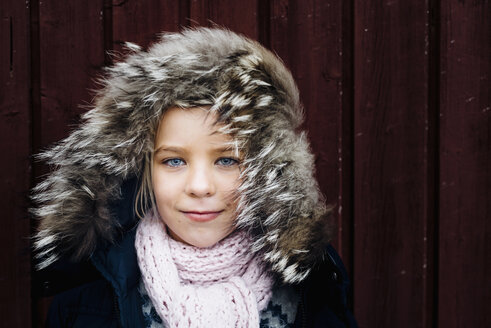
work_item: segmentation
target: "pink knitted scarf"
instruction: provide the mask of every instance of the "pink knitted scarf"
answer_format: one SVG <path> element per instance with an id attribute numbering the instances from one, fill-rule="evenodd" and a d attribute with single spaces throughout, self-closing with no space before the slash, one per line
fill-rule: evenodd
<path id="1" fill-rule="evenodd" d="M 158 314 L 168 327 L 259 327 L 259 312 L 265 308 L 271 296 L 272 280 L 258 260 L 250 251 L 250 238 L 245 232 L 235 232 L 212 247 L 202 248 L 187 245 L 169 238 L 164 225 L 160 219 L 147 215 L 140 223 L 137 230 L 135 244 L 139 265 L 146 290 Z"/>

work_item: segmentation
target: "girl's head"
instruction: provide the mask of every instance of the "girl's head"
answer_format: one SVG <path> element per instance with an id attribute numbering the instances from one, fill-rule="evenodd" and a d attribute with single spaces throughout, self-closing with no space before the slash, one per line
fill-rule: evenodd
<path id="1" fill-rule="evenodd" d="M 142 183 L 140 203 L 143 213 L 152 208 L 152 200 L 175 238 L 197 246 L 211 245 L 235 229 L 246 229 L 252 233 L 253 251 L 258 251 L 286 281 L 302 280 L 328 240 L 325 230 L 326 208 L 314 177 L 314 162 L 305 133 L 299 130 L 303 115 L 297 89 L 291 74 L 279 58 L 256 42 L 224 29 L 197 28 L 163 35 L 161 40 L 145 51 L 134 45 L 129 45 L 130 55 L 108 69 L 93 109 L 84 116 L 85 123 L 70 136 L 43 156 L 57 166 L 57 170 L 35 190 L 39 206 L 35 213 L 43 219 L 38 237 L 37 248 L 45 266 L 63 251 L 78 257 L 92 253 L 101 240 L 114 240 L 122 223 L 114 218 L 112 206 L 121 196 L 122 185 L 136 176 Z M 79 230 L 76 234 L 66 227 L 68 222 Z M 208 222 L 196 222 L 208 220 L 216 215 L 216 219 Z M 132 212 L 127 222 L 134 222 Z"/>

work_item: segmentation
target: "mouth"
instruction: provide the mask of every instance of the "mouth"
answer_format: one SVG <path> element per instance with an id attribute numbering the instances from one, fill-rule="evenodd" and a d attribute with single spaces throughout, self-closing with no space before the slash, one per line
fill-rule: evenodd
<path id="1" fill-rule="evenodd" d="M 199 222 L 204 222 L 211 221 L 218 217 L 223 211 L 224 210 L 220 211 L 181 211 L 186 217 L 194 221 Z"/>

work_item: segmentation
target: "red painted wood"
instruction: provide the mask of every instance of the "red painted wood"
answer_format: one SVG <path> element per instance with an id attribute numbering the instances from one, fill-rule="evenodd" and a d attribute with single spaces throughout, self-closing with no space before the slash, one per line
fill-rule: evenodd
<path id="1" fill-rule="evenodd" d="M 2 46 L 0 48 L 0 153 L 2 157 L 0 175 L 0 207 L 2 208 L 0 236 L 0 309 L 1 327 L 29 327 L 31 323 L 30 290 L 30 261 L 29 244 L 30 226 L 26 211 L 28 192 L 30 180 L 30 138 L 29 77 L 29 50 L 28 46 L 29 26 L 29 11 L 25 2 L 2 1 L 0 5 L 0 38 Z"/>
<path id="2" fill-rule="evenodd" d="M 438 327 L 491 327 L 490 305 L 491 301 L 491 225 L 489 221 L 491 217 L 491 91 L 490 84 L 491 62 L 491 22 L 490 18 L 491 6 L 489 1 L 454 1 L 441 2 L 441 49 L 440 100 L 441 104 L 440 121 L 440 198 L 439 275 L 438 280 L 439 304 Z"/>
<path id="3" fill-rule="evenodd" d="M 270 41 L 271 47 L 285 62 L 290 68 L 298 84 L 306 115 L 305 127 L 308 131 L 316 159 L 317 177 L 322 191 L 326 196 L 328 203 L 336 206 L 336 220 L 337 226 L 334 243 L 342 254 L 347 264 L 350 264 L 349 226 L 349 215 L 351 206 L 350 183 L 343 184 L 345 177 L 349 182 L 350 170 L 349 166 L 343 165 L 349 147 L 346 143 L 345 136 L 349 138 L 351 132 L 349 126 L 343 126 L 343 118 L 350 115 L 349 109 L 343 112 L 343 90 L 347 88 L 350 82 L 343 77 L 343 25 L 343 7 L 341 2 L 333 3 L 317 0 L 295 2 L 283 0 L 271 1 L 271 32 Z"/>
<path id="4" fill-rule="evenodd" d="M 91 96 L 87 89 L 95 88 L 94 80 L 104 63 L 103 15 L 104 9 L 102 0 L 97 1 L 46 1 L 39 2 L 40 27 L 40 66 L 41 114 L 40 121 L 35 122 L 39 127 L 40 135 L 33 136 L 41 147 L 45 147 L 65 137 L 73 126 L 78 123 L 80 114 L 87 110 L 80 105 L 90 104 Z"/>
<path id="5" fill-rule="evenodd" d="M 190 17 L 193 26 L 212 26 L 215 24 L 226 27 L 235 32 L 242 33 L 254 39 L 259 39 L 258 15 L 257 10 L 259 0 L 241 1 L 213 0 L 191 0 L 190 5 Z"/>
<path id="6" fill-rule="evenodd" d="M 113 0 L 112 12 L 114 49 L 120 52 L 122 43 L 128 41 L 136 43 L 141 46 L 146 47 L 151 43 L 156 41 L 160 33 L 166 31 L 178 31 L 180 27 L 189 25 L 189 8 L 188 1 L 176 1 L 168 0 L 164 1 L 154 0 L 137 1 L 117 0 Z"/>
<path id="7" fill-rule="evenodd" d="M 432 252 L 432 238 L 428 215 L 435 202 L 435 195 L 427 193 L 434 173 L 429 171 L 433 166 L 432 146 L 428 142 L 432 133 L 437 133 L 428 126 L 429 111 L 436 110 L 428 107 L 428 9 L 425 2 L 360 0 L 354 2 L 354 139 L 354 215 L 354 259 L 355 313 L 361 327 L 428 327 L 428 310 L 431 306 L 432 277 L 428 275 L 428 254 Z"/>
<path id="8" fill-rule="evenodd" d="M 288 0 L 249 1 L 201 0 L 173 1 L 135 1 L 119 0 L 32 2 L 29 10 L 23 2 L 10 0 L 0 3 L 1 20 L 0 39 L 5 46 L 0 47 L 0 138 L 0 152 L 7 155 L 1 169 L 3 221 L 0 231 L 0 291 L 0 314 L 7 327 L 26 327 L 44 317 L 48 302 L 33 299 L 37 311 L 31 318 L 28 246 L 27 191 L 30 179 L 30 146 L 35 152 L 64 137 L 85 110 L 78 105 L 90 102 L 91 96 L 87 89 L 96 86 L 91 82 L 104 62 L 104 49 L 121 50 L 120 41 L 131 41 L 146 46 L 163 30 L 176 31 L 181 25 L 221 25 L 259 40 L 279 54 L 291 69 L 299 85 L 307 119 L 305 124 L 317 157 L 317 177 L 329 203 L 336 204 L 338 226 L 336 244 L 354 277 L 355 295 L 355 314 L 361 327 L 491 327 L 487 306 L 491 303 L 490 268 L 489 213 L 491 177 L 489 172 L 491 112 L 489 99 L 490 43 L 489 1 L 394 1 L 358 0 L 354 1 Z M 47 169 L 34 166 L 35 179 Z M 39 36 L 37 30 L 37 6 L 39 6 Z M 10 45 L 11 16 L 12 20 L 12 49 Z M 33 95 L 29 105 L 29 86 Z"/>

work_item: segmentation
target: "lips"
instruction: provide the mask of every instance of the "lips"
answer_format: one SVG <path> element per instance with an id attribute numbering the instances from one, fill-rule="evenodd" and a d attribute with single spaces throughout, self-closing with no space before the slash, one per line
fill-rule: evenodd
<path id="1" fill-rule="evenodd" d="M 211 221 L 218 217 L 223 211 L 182 211 L 183 214 L 188 218 L 194 221 L 200 222 L 204 222 Z"/>

